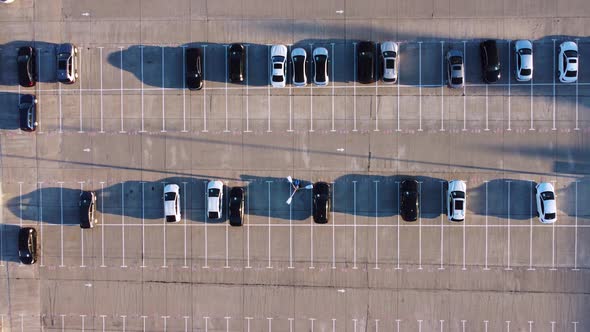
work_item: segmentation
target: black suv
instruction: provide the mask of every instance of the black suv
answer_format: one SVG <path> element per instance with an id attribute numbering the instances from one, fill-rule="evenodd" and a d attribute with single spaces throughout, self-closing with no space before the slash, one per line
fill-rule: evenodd
<path id="1" fill-rule="evenodd" d="M 228 66 L 229 80 L 234 83 L 240 83 L 244 81 L 245 76 L 245 72 L 246 56 L 245 47 L 241 44 L 235 43 L 237 44 L 231 44 L 228 50 L 228 58 L 229 56 Z"/>
<path id="2" fill-rule="evenodd" d="M 498 48 L 495 40 L 486 40 L 480 44 L 480 52 L 482 68 L 482 72 L 483 80 L 487 83 L 494 83 L 498 81 L 501 77 L 501 68 Z"/>
<path id="3" fill-rule="evenodd" d="M 27 94 L 21 96 L 18 107 L 19 115 L 20 129 L 24 131 L 28 131 L 30 132 L 35 131 L 38 125 L 37 100 L 35 96 Z"/>
<path id="4" fill-rule="evenodd" d="M 189 90 L 200 90 L 203 86 L 203 82 L 202 53 L 200 48 L 187 48 L 185 56 L 186 66 L 186 84 Z"/>
<path id="5" fill-rule="evenodd" d="M 35 86 L 37 79 L 37 68 L 36 51 L 33 47 L 29 46 L 25 46 L 18 49 L 17 59 L 19 84 L 24 87 L 30 87 Z"/>
<path id="6" fill-rule="evenodd" d="M 242 226 L 243 222 L 244 206 L 244 189 L 241 187 L 234 187 L 230 190 L 229 197 L 229 221 L 231 226 Z"/>
<path id="7" fill-rule="evenodd" d="M 36 262 L 37 256 L 37 252 L 36 248 L 37 242 L 37 233 L 34 228 L 24 227 L 25 228 L 20 228 L 18 236 L 18 252 L 20 261 L 24 264 L 32 264 Z"/>
<path id="8" fill-rule="evenodd" d="M 80 211 L 80 228 L 93 228 L 97 221 L 96 216 L 96 193 L 89 191 L 82 191 L 80 195 L 79 207 Z"/>
<path id="9" fill-rule="evenodd" d="M 376 69 L 377 59 L 376 47 L 376 43 L 369 41 L 362 41 L 357 46 L 357 79 L 359 83 L 367 84 L 376 82 L 378 78 Z"/>
<path id="10" fill-rule="evenodd" d="M 419 209 L 419 200 L 418 183 L 416 180 L 412 180 L 408 179 L 401 182 L 400 189 L 400 215 L 404 221 L 416 221 L 418 217 Z"/>
<path id="11" fill-rule="evenodd" d="M 313 203 L 312 210 L 313 218 L 316 223 L 326 223 L 329 221 L 330 213 L 330 185 L 325 182 L 316 182 L 313 186 Z"/>

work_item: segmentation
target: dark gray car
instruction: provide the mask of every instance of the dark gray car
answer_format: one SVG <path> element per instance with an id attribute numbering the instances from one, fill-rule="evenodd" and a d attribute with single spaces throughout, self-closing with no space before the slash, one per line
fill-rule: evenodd
<path id="1" fill-rule="evenodd" d="M 60 44 L 57 49 L 57 80 L 62 83 L 69 84 L 74 84 L 78 76 L 78 63 L 77 58 L 78 50 L 76 46 L 70 43 Z"/>
<path id="2" fill-rule="evenodd" d="M 457 50 L 449 50 L 446 57 L 447 63 L 447 74 L 448 86 L 451 88 L 462 88 L 464 84 L 464 64 L 463 55 L 461 51 Z"/>

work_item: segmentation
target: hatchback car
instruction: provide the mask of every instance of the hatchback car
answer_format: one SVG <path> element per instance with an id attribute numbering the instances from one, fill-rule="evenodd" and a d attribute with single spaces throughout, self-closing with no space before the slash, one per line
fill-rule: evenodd
<path id="1" fill-rule="evenodd" d="M 576 82 L 578 75 L 578 55 L 578 47 L 576 43 L 571 41 L 567 41 L 562 43 L 559 47 L 558 68 L 558 76 L 560 81 L 564 83 L 571 83 Z"/>
<path id="2" fill-rule="evenodd" d="M 241 187 L 233 187 L 229 193 L 229 221 L 231 226 L 242 226 L 243 222 L 244 206 L 244 189 Z"/>
<path id="3" fill-rule="evenodd" d="M 305 49 L 301 48 L 296 48 L 291 51 L 291 60 L 292 64 L 293 76 L 292 80 L 293 86 L 300 87 L 307 85 L 307 55 Z"/>
<path id="4" fill-rule="evenodd" d="M 208 202 L 207 210 L 209 219 L 220 219 L 222 216 L 223 187 L 223 183 L 220 181 L 210 181 L 207 186 L 208 198 L 207 202 Z"/>
<path id="5" fill-rule="evenodd" d="M 186 72 L 185 75 L 186 85 L 189 90 L 198 90 L 202 89 L 203 85 L 202 53 L 200 48 L 187 48 L 185 55 L 185 68 Z"/>
<path id="6" fill-rule="evenodd" d="M 239 83 L 243 82 L 245 77 L 246 55 L 245 48 L 243 44 L 235 43 L 231 44 L 228 50 L 228 58 L 229 56 L 228 66 L 229 80 L 234 83 Z"/>
<path id="7" fill-rule="evenodd" d="M 57 49 L 57 78 L 59 82 L 67 84 L 74 84 L 78 76 L 78 62 L 77 60 L 78 50 L 76 46 L 70 43 L 60 44 Z"/>
<path id="8" fill-rule="evenodd" d="M 93 228 L 97 222 L 96 213 L 96 194 L 91 191 L 82 191 L 80 195 L 79 207 L 80 219 L 80 228 Z"/>
<path id="9" fill-rule="evenodd" d="M 447 64 L 447 83 L 450 88 L 462 88 L 464 85 L 464 66 L 463 53 L 458 50 L 450 50 L 447 54 L 446 58 Z"/>
<path id="10" fill-rule="evenodd" d="M 374 83 L 377 79 L 377 74 L 375 69 L 377 60 L 376 51 L 376 43 L 369 41 L 362 41 L 357 46 L 357 79 L 359 83 L 367 84 Z"/>
<path id="11" fill-rule="evenodd" d="M 179 187 L 177 184 L 169 184 L 164 186 L 164 211 L 166 222 L 179 222 L 181 219 Z"/>
<path id="12" fill-rule="evenodd" d="M 329 54 L 327 49 L 322 47 L 317 47 L 319 48 L 314 49 L 313 53 L 314 69 L 314 83 L 319 86 L 324 86 L 328 85 L 329 81 L 328 68 L 328 58 Z"/>
<path id="13" fill-rule="evenodd" d="M 517 81 L 530 81 L 533 77 L 533 47 L 532 43 L 528 40 L 517 40 L 514 47 L 515 57 L 515 77 Z"/>
<path id="14" fill-rule="evenodd" d="M 483 80 L 487 83 L 494 83 L 498 81 L 501 77 L 501 69 L 499 53 L 496 40 L 486 40 L 480 44 L 480 55 L 481 59 L 482 71 Z"/>
<path id="15" fill-rule="evenodd" d="M 270 78 L 272 86 L 278 88 L 285 87 L 286 83 L 286 73 L 287 53 L 288 51 L 286 45 L 273 45 L 271 48 L 271 68 L 270 70 L 271 74 Z"/>
<path id="16" fill-rule="evenodd" d="M 330 214 L 330 185 L 325 182 L 316 182 L 313 186 L 312 194 L 313 196 L 313 201 L 312 210 L 313 218 L 316 223 L 325 223 L 329 222 Z"/>
<path id="17" fill-rule="evenodd" d="M 449 221 L 455 222 L 459 222 L 464 220 L 465 216 L 466 204 L 466 182 L 459 180 L 453 180 L 448 183 L 447 198 L 447 207 L 448 217 Z"/>
<path id="18" fill-rule="evenodd" d="M 551 183 L 539 183 L 535 188 L 535 192 L 537 207 L 537 212 L 539 219 L 541 223 L 553 223 L 557 220 L 556 217 L 557 210 L 556 207 L 556 198 L 554 188 Z"/>
<path id="19" fill-rule="evenodd" d="M 398 74 L 398 67 L 399 59 L 398 46 L 396 42 L 388 41 L 381 44 L 381 56 L 383 68 L 382 69 L 382 79 L 384 83 L 388 83 L 392 84 L 397 82 Z"/>
<path id="20" fill-rule="evenodd" d="M 400 215 L 404 221 L 415 221 L 418 219 L 419 211 L 419 193 L 418 188 L 419 186 L 417 181 L 412 179 L 401 181 L 400 188 Z"/>
<path id="21" fill-rule="evenodd" d="M 38 119 L 37 100 L 34 95 L 27 94 L 21 96 L 19 102 L 18 108 L 19 112 L 20 129 L 24 131 L 28 131 L 30 132 L 35 131 L 38 125 Z"/>
<path id="22" fill-rule="evenodd" d="M 36 262 L 37 256 L 37 231 L 33 228 L 28 227 L 20 228 L 18 236 L 18 252 L 20 261 L 24 264 L 32 264 Z"/>
<path id="23" fill-rule="evenodd" d="M 37 67 L 36 52 L 35 48 L 29 46 L 25 46 L 18 49 L 17 58 L 18 74 L 19 84 L 24 87 L 30 87 L 35 86 L 37 79 Z"/>

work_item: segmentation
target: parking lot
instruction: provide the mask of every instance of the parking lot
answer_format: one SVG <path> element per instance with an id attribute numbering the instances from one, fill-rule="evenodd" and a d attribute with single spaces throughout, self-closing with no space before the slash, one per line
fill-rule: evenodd
<path id="1" fill-rule="evenodd" d="M 0 331 L 433 331 L 585 331 L 589 329 L 590 207 L 584 203 L 590 193 L 588 140 L 590 100 L 590 66 L 584 65 L 590 42 L 587 36 L 588 5 L 580 2 L 555 14 L 549 5 L 517 13 L 493 3 L 480 4 L 485 12 L 461 1 L 451 1 L 451 9 L 428 3 L 327 3 L 293 6 L 291 2 L 242 1 L 238 17 L 229 3 L 198 1 L 130 1 L 123 7 L 110 3 L 62 0 L 59 7 L 35 0 L 18 0 L 0 13 L 0 22 L 10 33 L 0 37 L 0 104 L 5 111 L 0 115 L 0 280 Z M 310 50 L 321 45 L 329 51 L 330 85 L 275 89 L 269 86 L 269 49 L 275 42 Z M 400 42 L 399 84 L 359 84 L 355 72 L 357 42 L 367 40 Z M 287 175 L 309 183 L 328 181 L 332 189 L 331 221 L 324 225 L 313 223 L 311 190 L 299 190 L 290 206 L 285 203 L 292 191 Z M 577 40 L 581 55 L 578 83 L 564 85 L 555 77 L 556 47 L 565 40 Z M 69 40 L 79 47 L 80 80 L 71 86 L 56 83 L 55 46 Z M 479 42 L 485 38 L 498 38 L 503 76 L 498 84 L 486 85 L 481 80 Z M 20 88 L 14 58 L 19 47 L 33 42 L 38 51 L 39 80 L 35 88 Z M 513 39 L 529 38 L 534 44 L 534 81 L 521 83 L 514 79 Z M 456 178 L 467 182 L 466 221 L 451 224 L 446 217 L 445 184 Z M 534 186 L 541 182 L 552 182 L 557 194 L 557 223 L 541 224 L 535 215 Z M 410 175 L 419 181 L 420 213 L 416 223 L 400 220 L 399 183 Z M 184 48 L 202 46 L 205 82 L 203 90 L 190 92 L 184 84 Z M 247 51 L 246 82 L 240 85 L 226 82 L 226 48 L 233 42 L 245 42 Z M 40 119 L 36 134 L 19 132 L 16 105 L 24 92 L 37 95 Z M 29 266 L 18 263 L 17 233 L 21 226 L 36 227 L 39 239 L 37 264 Z M 466 88 L 447 89 L 444 56 L 452 48 L 465 52 Z M 79 228 L 79 191 L 90 190 L 97 192 L 98 225 L 89 231 Z M 206 218 L 206 183 L 220 179 L 225 185 L 224 217 L 219 221 Z M 161 191 L 169 182 L 179 184 L 182 222 L 165 224 Z M 227 219 L 227 193 L 237 185 L 246 191 L 244 226 L 232 228 Z"/>

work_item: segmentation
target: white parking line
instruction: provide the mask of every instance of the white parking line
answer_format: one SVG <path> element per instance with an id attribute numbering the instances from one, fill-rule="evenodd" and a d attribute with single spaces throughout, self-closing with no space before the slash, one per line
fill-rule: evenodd
<path id="1" fill-rule="evenodd" d="M 208 332 L 208 321 L 209 317 L 207 316 L 203 317 L 203 318 L 205 321 L 205 331 Z"/>
<path id="2" fill-rule="evenodd" d="M 228 316 L 224 317 L 224 318 L 226 321 L 226 332 L 229 332 L 229 320 L 232 318 Z"/>
<path id="3" fill-rule="evenodd" d="M 331 131 L 333 132 L 337 131 L 335 129 L 335 109 L 334 111 L 335 105 L 334 101 L 335 91 L 335 79 L 334 64 L 335 62 L 334 43 L 331 43 L 331 56 L 332 54 L 331 72 L 333 77 L 331 87 L 332 87 L 331 110 Z"/>
<path id="4" fill-rule="evenodd" d="M 271 189 L 270 189 L 272 181 L 266 181 L 268 186 L 268 264 L 267 268 L 272 268 L 271 261 Z"/>
<path id="5" fill-rule="evenodd" d="M 19 224 L 22 229 L 23 220 L 22 222 L 22 210 L 23 212 L 22 203 L 22 188 L 23 182 L 21 181 L 18 182 L 19 186 Z"/>
<path id="6" fill-rule="evenodd" d="M 418 226 L 419 228 L 419 265 L 418 270 L 422 270 L 423 269 L 422 264 L 422 233 L 421 210 L 419 210 Z M 418 182 L 419 188 L 419 205 L 422 206 L 421 201 L 421 197 L 422 193 L 421 190 L 422 182 Z"/>
<path id="7" fill-rule="evenodd" d="M 439 320 L 440 326 L 440 332 L 444 332 L 443 331 L 444 320 Z"/>
<path id="8" fill-rule="evenodd" d="M 160 268 L 167 268 L 167 244 L 166 246 L 167 236 L 166 218 L 165 215 L 162 219 L 163 239 L 163 264 Z M 162 195 L 162 205 L 164 205 L 164 199 L 165 199 L 164 195 Z M 166 182 L 162 182 L 162 187 L 165 188 L 166 184 Z"/>
<path id="9" fill-rule="evenodd" d="M 38 52 L 37 70 L 38 74 L 38 85 L 36 89 L 36 97 L 39 105 L 41 102 L 41 93 L 42 89 L 40 88 L 42 79 L 41 78 L 41 48 L 37 48 Z M 42 133 L 41 129 L 38 133 Z"/>
<path id="10" fill-rule="evenodd" d="M 247 264 L 244 268 L 251 268 L 250 261 L 250 218 L 249 220 L 250 214 L 250 198 L 249 196 L 246 200 L 247 206 L 247 225 L 246 229 L 247 233 L 246 232 L 247 244 L 246 252 L 247 254 Z M 250 196 L 250 193 L 249 182 L 246 186 L 247 192 Z M 249 320 L 248 323 L 249 325 Z"/>
<path id="11" fill-rule="evenodd" d="M 550 322 L 551 326 L 551 331 L 554 332 L 555 332 L 555 324 L 556 322 L 554 321 L 552 321 Z"/>
<path id="12" fill-rule="evenodd" d="M 484 322 L 484 332 L 488 332 L 488 325 L 489 321 L 487 320 L 482 321 Z"/>
<path id="13" fill-rule="evenodd" d="M 161 77 L 162 85 L 161 83 L 162 105 L 162 127 L 161 132 L 166 132 L 165 121 L 165 69 L 165 57 L 164 46 L 161 46 L 161 60 L 162 66 Z"/>
<path id="14" fill-rule="evenodd" d="M 99 51 L 100 59 L 99 63 L 100 65 L 100 113 L 100 133 L 104 133 L 103 110 L 103 60 L 102 56 L 103 52 L 103 47 L 98 47 Z M 143 76 L 142 78 L 142 83 L 143 81 Z M 143 66 L 143 61 L 142 64 Z"/>
<path id="15" fill-rule="evenodd" d="M 421 332 L 422 332 L 422 322 L 424 321 L 420 320 L 417 320 L 418 324 L 418 331 Z"/>
<path id="16" fill-rule="evenodd" d="M 203 120 L 204 120 L 203 124 L 203 128 L 202 132 L 208 132 L 207 127 L 207 118 L 206 114 L 207 110 L 206 104 L 207 94 L 206 95 L 207 88 L 203 88 Z M 203 49 L 203 82 L 205 82 L 206 70 L 206 49 L 207 45 L 202 45 Z"/>
<path id="17" fill-rule="evenodd" d="M 249 128 L 249 64 L 248 66 L 249 60 L 249 45 L 245 45 L 246 51 L 246 102 L 246 128 L 245 132 L 251 132 Z"/>
<path id="18" fill-rule="evenodd" d="M 463 88 L 463 129 L 461 130 L 465 131 L 467 130 L 466 125 L 466 86 L 464 83 Z M 463 41 L 463 50 L 464 62 L 463 64 L 465 68 L 467 67 L 467 63 L 466 42 L 468 41 Z"/>
<path id="19" fill-rule="evenodd" d="M 466 226 L 468 218 L 467 219 L 467 214 L 465 211 L 465 215 L 463 223 L 462 221 L 463 231 L 463 235 L 462 233 L 463 239 L 463 263 L 462 270 L 466 270 Z"/>
<path id="20" fill-rule="evenodd" d="M 309 224 L 310 230 L 310 264 L 309 268 L 313 269 L 315 268 L 313 264 L 314 260 L 314 243 L 313 239 L 314 231 L 313 208 L 313 195 L 310 195 L 310 214 L 313 218 L 310 218 L 310 226 Z"/>
<path id="21" fill-rule="evenodd" d="M 357 54 L 356 47 L 357 43 L 353 41 L 353 47 L 354 67 L 354 71 L 353 76 L 354 74 L 353 87 L 353 130 L 351 131 L 356 132 L 357 130 L 357 126 L 356 105 L 356 91 L 357 71 Z"/>
<path id="22" fill-rule="evenodd" d="M 332 332 L 336 332 L 336 319 L 334 318 L 332 318 Z"/>
<path id="23" fill-rule="evenodd" d="M 577 78 L 575 83 L 576 91 L 575 111 L 576 119 L 575 126 L 574 130 L 579 130 L 579 121 L 578 114 L 579 104 L 578 100 L 579 96 L 579 92 L 578 88 L 579 84 L 579 78 Z M 579 44 L 579 38 L 575 38 L 576 44 Z"/>
<path id="24" fill-rule="evenodd" d="M 378 237 L 379 233 L 378 214 L 378 186 L 379 182 L 378 180 L 374 180 L 375 186 L 375 193 L 376 197 L 375 202 L 375 264 L 374 269 L 379 269 L 378 262 Z"/>
<path id="25" fill-rule="evenodd" d="M 485 127 L 484 131 L 489 131 L 489 115 L 488 117 L 489 104 L 488 99 L 489 101 L 489 87 L 487 84 L 485 87 L 486 92 L 485 113 Z"/>
<path id="26" fill-rule="evenodd" d="M 555 80 L 556 74 L 556 51 L 555 53 L 556 47 L 556 39 L 552 39 L 553 45 L 553 58 L 552 85 L 552 90 L 553 94 L 552 98 L 553 114 L 552 120 L 553 120 L 552 130 L 556 130 L 556 84 Z"/>
<path id="27" fill-rule="evenodd" d="M 245 321 L 246 319 L 247 325 L 247 332 L 250 332 L 250 321 L 254 318 L 252 317 L 244 317 Z"/>
<path id="28" fill-rule="evenodd" d="M 272 319 L 274 318 L 270 317 L 267 317 L 268 323 L 268 332 L 272 332 Z"/>
<path id="29" fill-rule="evenodd" d="M 183 85 L 182 89 L 183 91 L 183 128 L 182 132 L 187 132 L 186 125 L 186 79 L 182 79 Z M 183 61 L 183 75 L 185 75 L 186 71 L 186 45 L 182 45 L 182 52 L 183 58 L 182 63 Z"/>
<path id="30" fill-rule="evenodd" d="M 529 327 L 529 332 L 532 332 L 532 329 L 533 321 L 528 321 Z"/>
<path id="31" fill-rule="evenodd" d="M 507 228 L 507 266 L 504 270 L 512 270 L 510 266 L 510 259 L 511 261 L 510 255 L 511 241 L 510 239 L 511 235 L 510 228 L 511 230 L 510 223 L 511 225 L 510 208 L 510 204 L 511 200 L 510 199 L 511 190 L 510 189 L 510 185 L 512 181 L 506 181 L 508 186 L 507 210 L 508 215 L 507 222 L 508 227 Z"/>
<path id="32" fill-rule="evenodd" d="M 290 84 L 289 87 L 289 128 L 287 131 L 287 132 L 291 132 L 293 131 L 292 126 L 292 104 L 293 100 L 292 91 L 292 84 Z M 292 45 L 287 45 L 289 54 L 291 54 L 291 49 Z"/>
<path id="33" fill-rule="evenodd" d="M 396 251 L 397 257 L 397 263 L 396 270 L 400 270 L 401 269 L 400 264 L 400 204 L 399 206 L 400 198 L 400 182 L 396 180 L 397 188 L 397 200 L 398 204 L 397 223 L 397 253 Z M 399 76 L 398 79 L 399 81 Z"/>
<path id="34" fill-rule="evenodd" d="M 84 233 L 82 228 L 80 228 L 80 232 L 81 250 L 81 263 L 80 267 L 82 268 L 86 267 L 84 263 Z M 83 191 L 83 187 L 84 181 L 81 181 L 79 182 L 80 186 L 80 190 L 81 192 Z M 91 224 L 93 221 L 94 220 L 90 220 Z"/>
<path id="35" fill-rule="evenodd" d="M 354 211 L 353 216 L 354 229 L 353 234 L 353 269 L 358 269 L 357 264 L 356 266 L 357 254 L 357 247 L 356 249 L 357 241 L 357 232 L 356 225 L 357 227 L 356 220 L 356 210 L 357 200 L 356 195 L 357 197 L 356 191 L 356 187 L 357 181 L 352 181 L 353 183 L 353 192 L 354 200 L 353 207 Z"/>
<path id="36" fill-rule="evenodd" d="M 379 328 L 379 319 L 375 319 L 375 332 L 378 332 Z"/>
<path id="37" fill-rule="evenodd" d="M 534 116 L 533 93 L 533 79 L 531 79 L 530 82 L 530 126 L 529 130 L 535 130 L 534 125 Z"/>
<path id="38" fill-rule="evenodd" d="M 396 131 L 401 131 L 400 124 L 400 90 L 401 80 L 400 82 L 401 76 L 401 74 L 398 70 L 398 81 L 396 85 L 397 85 L 397 96 L 396 100 L 397 104 L 397 127 Z"/>
<path id="39" fill-rule="evenodd" d="M 400 324 L 401 320 L 399 319 L 394 320 L 396 321 L 396 332 L 400 332 Z"/>
<path id="40" fill-rule="evenodd" d="M 119 316 L 122 318 L 122 328 L 123 332 L 127 331 L 126 330 L 126 317 L 128 316 L 124 315 Z"/>
<path id="41" fill-rule="evenodd" d="M 227 53 L 228 55 L 228 45 L 222 45 L 224 46 L 225 54 L 224 58 L 225 60 L 225 128 L 224 132 L 229 132 L 228 115 L 228 66 L 227 62 L 228 58 Z"/>
<path id="42" fill-rule="evenodd" d="M 465 324 L 466 326 L 466 320 L 461 320 L 462 326 L 462 332 L 465 332 L 466 328 L 465 330 L 466 327 Z"/>
<path id="43" fill-rule="evenodd" d="M 57 182 L 60 186 L 60 240 L 61 244 L 60 249 L 61 254 L 61 259 L 59 267 L 64 267 L 64 259 L 63 252 L 64 248 L 63 241 L 64 236 L 63 231 L 64 222 L 63 201 L 63 186 L 64 182 Z"/>
<path id="44" fill-rule="evenodd" d="M 141 130 L 138 132 L 142 133 L 145 132 L 144 123 L 144 49 L 145 45 L 140 45 L 140 61 L 141 83 Z M 184 65 L 184 60 L 183 63 Z"/>
<path id="45" fill-rule="evenodd" d="M 168 331 L 167 330 L 167 319 L 171 316 L 161 316 L 162 320 L 163 318 L 164 328 L 164 332 Z"/>
<path id="46" fill-rule="evenodd" d="M 309 318 L 310 324 L 310 332 L 314 332 L 314 324 L 315 318 Z"/>
<path id="47" fill-rule="evenodd" d="M 105 213 L 104 206 L 104 186 L 105 182 L 101 181 L 102 182 L 99 182 L 101 186 L 101 234 L 101 267 L 106 267 L 105 263 L 104 236 L 105 232 L 104 225 L 105 227 L 104 218 Z"/>
<path id="48" fill-rule="evenodd" d="M 357 332 L 357 323 L 358 319 L 352 319 L 354 328 L 354 332 Z"/>
<path id="49" fill-rule="evenodd" d="M 99 317 L 103 318 L 102 319 L 102 331 L 105 332 L 105 321 L 106 315 L 100 315 Z"/>
<path id="50" fill-rule="evenodd" d="M 183 225 L 184 247 L 183 245 L 184 251 L 184 263 L 183 268 L 188 268 L 187 261 L 187 225 L 189 218 L 188 211 L 186 205 L 186 197 L 188 196 L 186 186 L 187 188 L 187 182 L 182 182 L 183 186 L 183 208 L 185 215 Z"/>
<path id="51" fill-rule="evenodd" d="M 445 67 L 444 48 L 444 41 L 440 41 L 441 45 L 441 126 L 440 131 L 444 131 L 444 102 L 445 76 L 444 65 Z"/>
<path id="52" fill-rule="evenodd" d="M 375 127 L 374 131 L 379 131 L 378 124 L 378 81 L 380 80 L 376 79 L 375 82 Z M 375 45 L 375 54 L 379 54 L 378 44 L 376 42 Z"/>
<path id="53" fill-rule="evenodd" d="M 125 133 L 124 126 L 124 119 L 123 115 L 124 111 L 124 104 L 123 89 L 124 91 L 123 84 L 123 69 L 124 71 L 123 64 L 123 47 L 119 47 L 120 51 L 120 69 L 121 67 L 120 74 L 120 120 L 121 126 L 120 133 Z"/>
<path id="54" fill-rule="evenodd" d="M 335 212 L 335 182 L 332 182 L 332 214 L 333 218 L 332 223 L 332 269 L 336 269 L 335 250 L 335 223 L 336 223 L 334 210 Z"/>
<path id="55" fill-rule="evenodd" d="M 83 109 L 82 104 L 82 75 L 79 74 L 78 83 L 79 81 L 79 122 L 80 128 L 78 132 L 83 134 L 83 120 L 82 113 Z M 82 68 L 82 59 L 81 52 L 82 48 L 78 49 L 79 68 Z"/>
<path id="56" fill-rule="evenodd" d="M 229 241 L 228 237 L 229 231 L 229 222 L 226 222 L 225 225 L 225 264 L 224 268 L 230 268 L 229 263 Z M 223 187 L 225 191 L 225 199 L 226 213 L 228 216 L 229 212 L 229 201 L 228 196 L 227 187 L 225 184 Z"/>
<path id="57" fill-rule="evenodd" d="M 508 126 L 507 130 L 511 132 L 511 66 L 510 62 L 511 58 L 511 49 L 510 45 L 511 41 L 509 40 L 507 41 L 508 45 L 507 49 L 508 53 L 508 84 L 507 82 L 508 88 L 508 96 L 507 100 L 508 104 Z"/>
<path id="58" fill-rule="evenodd" d="M 61 84 L 58 83 L 58 94 L 59 112 L 59 132 L 60 134 L 63 133 L 63 128 L 62 105 L 62 91 Z"/>
<path id="59" fill-rule="evenodd" d="M 418 131 L 422 131 L 422 80 L 422 66 L 421 62 L 422 56 L 422 41 L 418 41 L 419 49 L 419 98 L 419 126 Z"/>
<path id="60" fill-rule="evenodd" d="M 578 271 L 579 270 L 577 266 L 578 238 L 578 185 L 579 181 L 577 179 L 575 182 L 575 203 L 574 201 L 575 209 L 575 218 L 574 239 L 574 265 L 573 269 L 574 271 Z"/>
<path id="61" fill-rule="evenodd" d="M 65 315 L 63 314 L 60 315 L 61 319 L 61 328 L 62 332 L 65 331 Z M 22 316 L 21 317 L 22 319 Z M 22 323 L 22 320 L 21 321 Z"/>
<path id="62" fill-rule="evenodd" d="M 536 269 L 533 266 L 532 260 L 533 250 L 533 219 L 535 218 L 529 218 L 530 225 L 529 230 L 529 266 L 527 270 L 531 271 Z M 533 199 L 531 195 L 530 197 L 530 215 L 534 214 L 533 213 Z M 533 181 L 529 179 L 530 185 L 530 192 L 533 192 Z"/>
<path id="63" fill-rule="evenodd" d="M 183 316 L 184 320 L 184 322 L 185 332 L 188 332 L 188 319 L 191 317 L 187 316 Z"/>
<path id="64" fill-rule="evenodd" d="M 208 230 L 207 232 L 208 226 L 208 216 L 207 212 L 208 200 L 207 196 L 208 196 L 207 186 L 208 182 L 207 180 L 204 180 L 205 186 L 205 196 L 204 194 L 205 200 L 205 213 L 204 232 L 205 242 L 204 240 L 205 248 L 205 265 L 201 268 L 209 268 L 208 263 Z"/>
<path id="65" fill-rule="evenodd" d="M 289 204 L 289 267 L 287 267 L 291 269 L 294 268 L 293 263 L 293 234 L 292 213 L 292 204 Z M 289 183 L 287 183 L 289 187 L 289 197 L 291 197 L 292 191 L 293 186 Z"/>
<path id="66" fill-rule="evenodd" d="M 82 332 L 84 332 L 85 328 L 85 319 L 86 315 L 80 315 L 81 321 Z"/>
<path id="67" fill-rule="evenodd" d="M 572 322 L 573 326 L 573 331 L 576 332 L 577 332 L 577 326 L 578 322 L 577 321 L 573 321 L 575 322 Z"/>
<path id="68" fill-rule="evenodd" d="M 125 263 L 125 215 L 124 194 L 125 193 L 124 186 L 124 182 L 121 182 L 121 204 L 122 208 L 121 215 L 121 226 L 122 232 L 121 230 L 122 238 L 122 263 L 121 267 L 126 269 L 127 265 Z"/>
<path id="69" fill-rule="evenodd" d="M 311 85 L 310 83 L 310 127 L 309 131 L 311 132 L 315 131 L 313 129 L 313 85 L 314 87 L 313 81 Z M 313 44 L 310 43 L 311 54 L 313 54 Z M 312 70 L 309 71 L 314 71 L 316 66 L 312 65 Z M 314 73 L 312 73 L 312 76 L 316 74 Z"/>
<path id="70" fill-rule="evenodd" d="M 268 125 L 267 132 L 271 132 L 270 121 L 271 123 L 271 103 L 270 99 L 271 93 L 270 94 L 271 81 L 270 77 L 272 73 L 271 70 L 272 70 L 270 66 L 269 67 L 269 71 L 267 77 L 268 77 L 267 96 L 268 116 Z M 271 47 L 272 46 L 268 45 L 267 59 L 267 63 L 271 64 L 270 63 L 270 55 Z"/>
<path id="71" fill-rule="evenodd" d="M 142 225 L 141 223 L 142 229 L 142 252 L 141 250 L 142 257 L 142 261 L 141 268 L 145 268 L 145 216 L 145 181 L 141 181 L 142 191 Z"/>
<path id="72" fill-rule="evenodd" d="M 288 318 L 289 324 L 289 331 L 292 332 L 293 332 L 293 324 L 294 318 Z"/>
<path id="73" fill-rule="evenodd" d="M 439 270 L 444 270 L 443 260 L 444 256 L 444 221 L 445 217 L 444 208 L 444 183 L 447 181 L 440 181 L 441 195 L 441 209 L 440 230 L 440 265 Z"/>
<path id="74" fill-rule="evenodd" d="M 484 270 L 490 270 L 488 266 L 488 187 L 489 181 L 485 181 L 485 259 Z"/>

